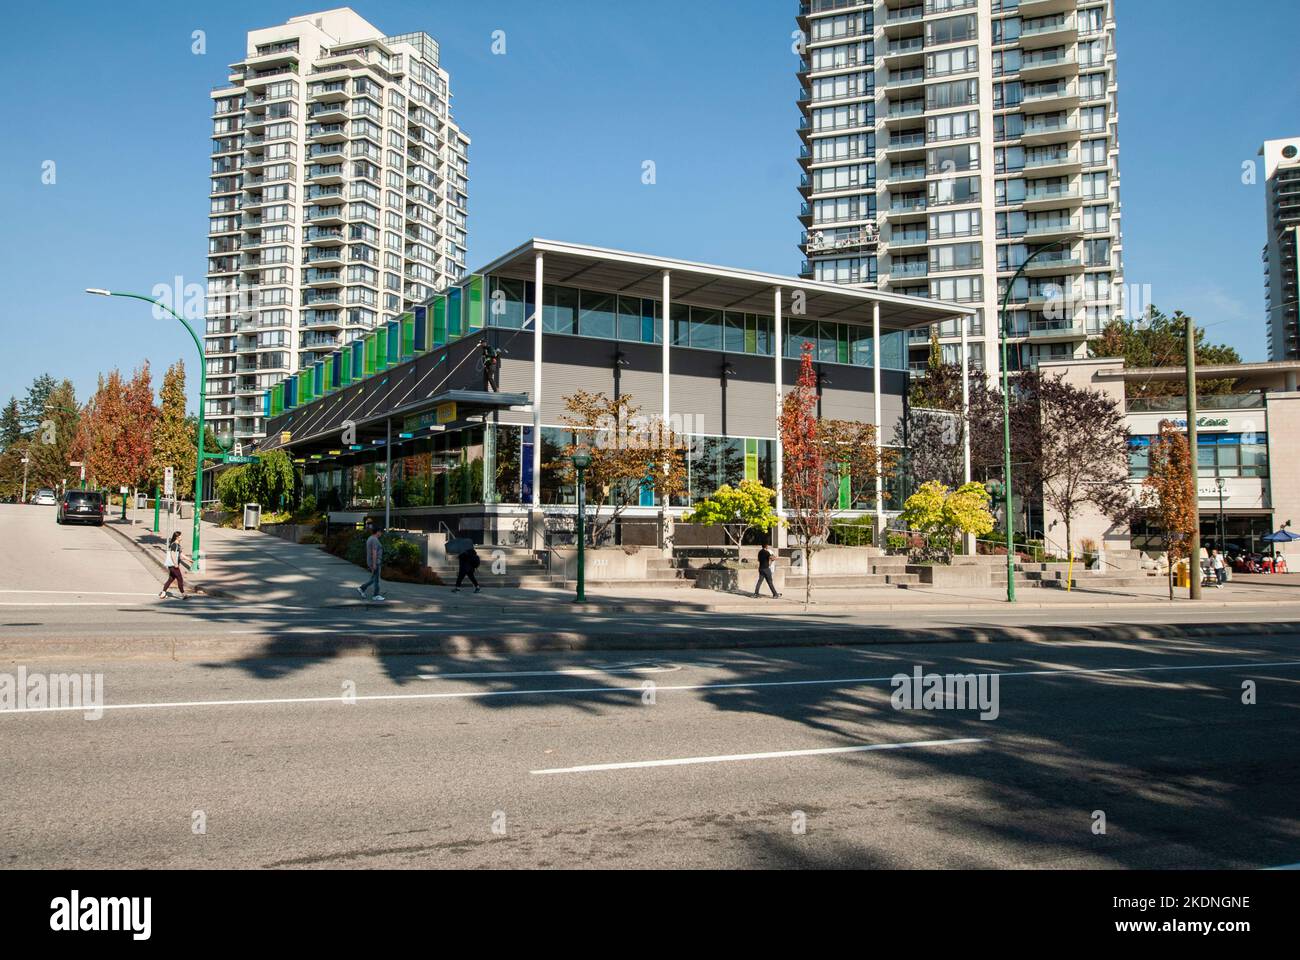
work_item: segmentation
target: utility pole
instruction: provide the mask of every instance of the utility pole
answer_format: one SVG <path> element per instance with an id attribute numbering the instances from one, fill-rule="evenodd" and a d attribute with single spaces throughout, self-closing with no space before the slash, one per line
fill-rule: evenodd
<path id="1" fill-rule="evenodd" d="M 23 477 L 22 498 L 21 502 L 25 504 L 27 501 L 27 487 L 29 456 L 23 456 L 21 460 L 23 467 Z"/>
<path id="2" fill-rule="evenodd" d="M 1195 333 L 1194 323 L 1191 317 L 1186 317 L 1186 354 L 1187 432 L 1190 451 L 1190 468 L 1192 475 L 1194 519 L 1190 536 L 1189 570 L 1190 600 L 1202 600 L 1200 555 L 1199 470 L 1197 417 Z"/>

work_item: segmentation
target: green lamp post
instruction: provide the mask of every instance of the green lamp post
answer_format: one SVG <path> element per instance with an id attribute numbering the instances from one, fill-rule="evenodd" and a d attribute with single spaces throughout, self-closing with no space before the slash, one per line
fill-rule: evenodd
<path id="1" fill-rule="evenodd" d="M 156 298 L 136 294 L 116 292 L 97 288 L 87 288 L 86 292 L 93 295 L 128 298 L 150 303 L 164 310 L 176 319 L 190 336 L 198 352 L 200 381 L 196 438 L 195 501 L 191 556 L 192 570 L 197 573 L 201 568 L 200 526 L 201 521 L 203 465 L 205 457 L 204 448 L 206 393 L 206 359 L 202 343 L 192 327 L 176 312 Z"/>
<path id="2" fill-rule="evenodd" d="M 576 603 L 585 603 L 585 509 L 586 505 L 585 486 L 585 471 L 591 466 L 592 458 L 589 448 L 584 445 L 576 448 L 571 456 L 571 461 L 576 471 L 577 479 L 577 534 L 578 558 Z"/>
<path id="3" fill-rule="evenodd" d="M 1071 247 L 1071 241 L 1065 240 L 1043 245 L 1029 254 L 1008 283 L 1001 307 L 1000 320 L 1000 341 L 1003 413 L 1004 419 L 1003 430 L 1004 475 L 1001 492 L 1004 498 L 1006 525 L 1007 563 L 1007 598 L 1009 603 L 1016 603 L 1015 578 L 1015 566 L 1012 469 L 1009 381 L 1008 350 L 1008 328 L 1007 311 L 1015 285 L 1036 258 L 1048 251 L 1061 246 Z"/>

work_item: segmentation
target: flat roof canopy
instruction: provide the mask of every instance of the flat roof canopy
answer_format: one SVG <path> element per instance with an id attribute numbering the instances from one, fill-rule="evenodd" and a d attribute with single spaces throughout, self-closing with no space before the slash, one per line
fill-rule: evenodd
<path id="1" fill-rule="evenodd" d="M 535 280 L 535 254 L 543 253 L 545 283 L 560 286 L 586 286 L 596 290 L 657 299 L 662 297 L 662 272 L 670 271 L 672 301 L 703 307 L 773 315 L 773 287 L 803 291 L 806 296 L 806 318 L 871 325 L 874 304 L 880 303 L 882 331 L 912 329 L 975 313 L 975 309 L 954 304 L 799 278 L 534 238 L 476 272 L 480 274 L 519 280 Z"/>
<path id="2" fill-rule="evenodd" d="M 1272 387 L 1289 373 L 1300 375 L 1300 361 L 1273 361 L 1266 362 L 1208 365 L 1197 365 L 1197 381 L 1224 380 L 1237 380 L 1240 387 Z M 1186 367 L 1180 366 L 1102 370 L 1097 373 L 1097 378 L 1103 380 L 1120 380 L 1126 382 L 1168 381 L 1186 381 Z"/>

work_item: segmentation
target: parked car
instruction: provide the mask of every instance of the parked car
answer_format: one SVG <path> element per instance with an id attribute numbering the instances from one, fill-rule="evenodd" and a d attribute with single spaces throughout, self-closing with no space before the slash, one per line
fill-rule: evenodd
<path id="1" fill-rule="evenodd" d="M 49 488 L 41 488 L 37 490 L 35 497 L 31 500 L 34 505 L 54 506 L 59 502 L 53 490 Z"/>
<path id="2" fill-rule="evenodd" d="M 105 518 L 106 507 L 102 495 L 96 491 L 68 490 L 60 503 L 56 520 L 58 524 L 75 523 L 91 523 L 102 526 Z"/>

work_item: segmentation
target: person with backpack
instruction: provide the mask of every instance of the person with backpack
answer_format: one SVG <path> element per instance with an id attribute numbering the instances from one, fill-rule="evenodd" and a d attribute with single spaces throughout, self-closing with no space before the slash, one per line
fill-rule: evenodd
<path id="1" fill-rule="evenodd" d="M 371 572 L 371 577 L 365 584 L 357 587 L 362 599 L 366 599 L 366 588 L 373 588 L 373 600 L 377 602 L 383 602 L 387 599 L 380 593 L 383 552 L 381 537 L 383 530 L 382 524 L 376 524 L 373 528 L 370 536 L 365 543 L 365 554 L 367 567 Z"/>
<path id="2" fill-rule="evenodd" d="M 174 531 L 165 548 L 165 563 L 168 570 L 169 576 L 159 595 L 159 599 L 167 599 L 169 595 L 169 589 L 173 582 L 177 583 L 183 600 L 189 600 L 186 592 L 181 567 L 182 560 L 180 543 L 181 531 Z"/>
<path id="3" fill-rule="evenodd" d="M 468 549 L 460 554 L 458 560 L 458 575 L 456 585 L 452 592 L 460 592 L 463 582 L 467 576 L 474 587 L 474 593 L 481 593 L 481 587 L 476 578 L 475 571 L 481 564 L 481 559 L 472 544 Z"/>

